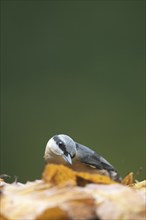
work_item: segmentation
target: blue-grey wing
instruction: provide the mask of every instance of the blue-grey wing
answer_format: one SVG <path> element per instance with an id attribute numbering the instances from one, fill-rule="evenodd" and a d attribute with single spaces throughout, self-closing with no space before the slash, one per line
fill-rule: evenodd
<path id="1" fill-rule="evenodd" d="M 78 143 L 76 143 L 77 152 L 77 156 L 79 160 L 83 163 L 88 164 L 94 166 L 98 169 L 106 169 L 107 171 L 114 170 L 115 170 L 113 166 L 106 160 L 101 156 L 97 154 L 92 150 L 85 146 Z"/>

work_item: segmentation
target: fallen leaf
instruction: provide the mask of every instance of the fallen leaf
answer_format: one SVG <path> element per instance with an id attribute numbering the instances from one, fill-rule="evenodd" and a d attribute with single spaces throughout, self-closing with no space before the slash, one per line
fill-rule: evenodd
<path id="1" fill-rule="evenodd" d="M 11 184 L 1 181 L 3 184 L 1 188 L 0 201 L 1 206 L 0 213 L 0 219 L 3 220 L 51 220 L 74 220 L 78 219 L 83 220 L 93 219 L 108 220 L 115 220 L 119 219 L 126 220 L 144 220 L 146 216 L 146 181 L 139 182 L 131 184 L 130 175 L 128 176 L 127 185 L 116 183 L 107 176 L 103 176 L 95 174 L 84 173 L 76 172 L 62 165 L 47 165 L 43 173 L 43 180 L 38 180 L 24 184 L 16 182 Z"/>
<path id="2" fill-rule="evenodd" d="M 123 178 L 122 183 L 122 184 L 126 185 L 130 185 L 134 183 L 134 176 L 133 172 L 131 172 Z"/>
<path id="3" fill-rule="evenodd" d="M 72 216 L 72 220 L 75 219 L 73 216 L 84 216 L 84 212 L 79 212 L 79 207 L 84 207 L 88 206 L 85 213 L 86 213 L 87 218 L 93 216 L 94 200 L 89 193 L 83 192 L 83 188 L 73 187 L 74 186 L 58 187 L 51 187 L 51 185 L 46 183 L 43 181 L 35 181 L 30 183 L 30 182 L 23 185 L 11 184 L 6 185 L 3 189 L 2 194 L 0 198 L 1 206 L 0 212 L 1 218 L 5 219 L 26 220 L 35 220 L 50 219 L 48 220 L 57 219 L 69 219 L 69 216 Z M 77 209 L 76 211 L 75 206 Z M 94 216 L 95 218 L 95 211 Z"/>
<path id="4" fill-rule="evenodd" d="M 108 184 L 115 183 L 110 177 L 98 174 L 93 174 L 81 172 L 77 172 L 67 167 L 62 165 L 48 164 L 45 168 L 43 175 L 43 178 L 45 182 L 48 182 L 53 184 L 54 185 L 62 185 L 60 186 L 69 185 L 73 185 L 84 186 L 89 183 L 101 183 Z"/>

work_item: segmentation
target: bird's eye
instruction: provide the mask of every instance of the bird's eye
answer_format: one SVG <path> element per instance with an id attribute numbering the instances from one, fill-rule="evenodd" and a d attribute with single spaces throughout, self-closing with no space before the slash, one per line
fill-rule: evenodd
<path id="1" fill-rule="evenodd" d="M 60 141 L 59 144 L 58 142 L 59 147 L 63 147 L 64 145 L 64 143 Z"/>

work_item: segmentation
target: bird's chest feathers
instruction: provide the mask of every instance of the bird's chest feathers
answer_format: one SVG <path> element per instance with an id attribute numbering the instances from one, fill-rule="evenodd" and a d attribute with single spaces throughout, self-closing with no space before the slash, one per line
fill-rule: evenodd
<path id="1" fill-rule="evenodd" d="M 52 164 L 62 164 L 78 172 L 86 172 L 95 174 L 99 174 L 108 175 L 108 174 L 109 173 L 104 170 L 99 170 L 95 167 L 91 165 L 86 164 L 79 161 L 77 157 L 76 159 L 76 157 L 72 159 L 72 164 L 67 163 L 63 158 L 62 156 L 53 155 L 51 156 L 50 154 L 48 160 L 46 160 L 47 163 Z"/>

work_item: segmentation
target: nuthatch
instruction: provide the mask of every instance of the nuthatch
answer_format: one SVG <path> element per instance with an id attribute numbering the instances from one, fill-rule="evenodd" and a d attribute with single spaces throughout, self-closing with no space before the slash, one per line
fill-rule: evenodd
<path id="1" fill-rule="evenodd" d="M 45 151 L 44 158 L 46 163 L 61 164 L 63 164 L 73 169 L 74 170 L 82 172 L 97 173 L 110 176 L 113 180 L 117 181 L 121 181 L 121 179 L 114 167 L 105 159 L 89 148 L 76 142 L 71 138 L 68 136 L 63 134 L 59 134 L 52 137 L 47 143 Z"/>

